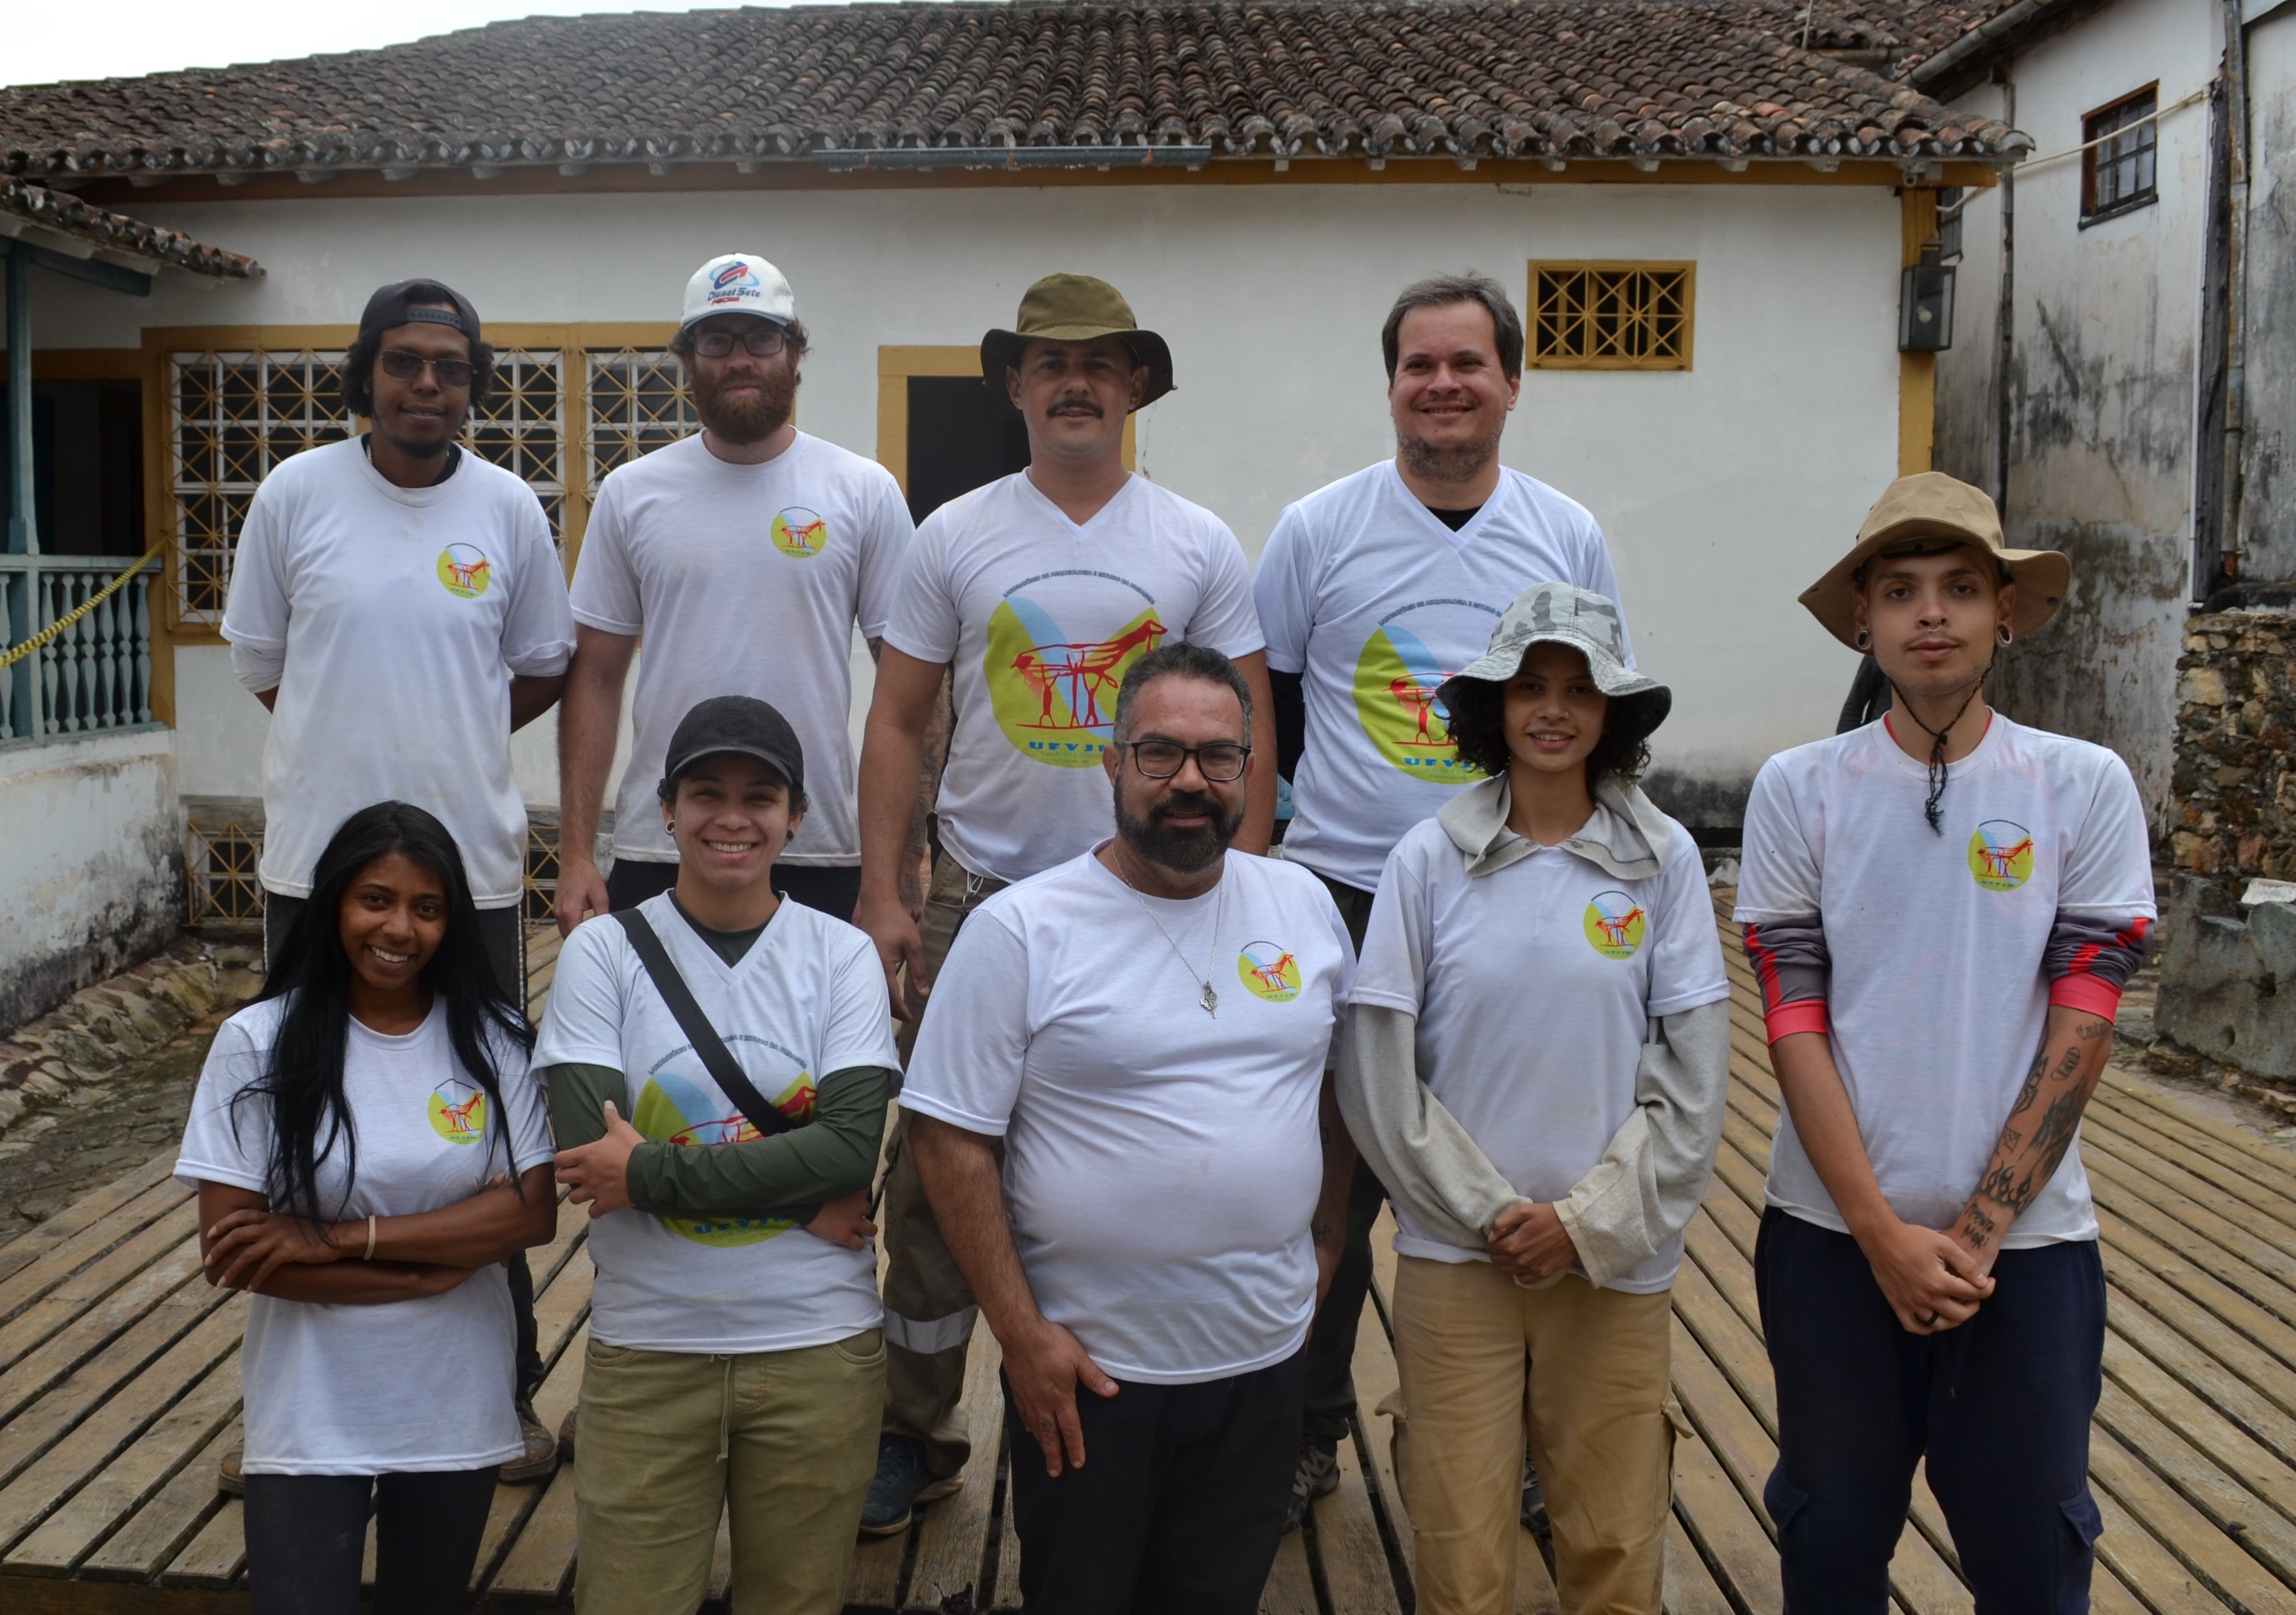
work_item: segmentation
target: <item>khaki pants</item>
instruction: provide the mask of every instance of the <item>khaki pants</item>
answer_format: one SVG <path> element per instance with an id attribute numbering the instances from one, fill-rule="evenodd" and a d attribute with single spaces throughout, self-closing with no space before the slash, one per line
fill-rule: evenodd
<path id="1" fill-rule="evenodd" d="M 1573 1274 L 1542 1290 L 1525 1290 L 1488 1262 L 1447 1263 L 1399 1256 L 1393 1308 L 1400 1388 L 1393 1432 L 1398 1482 L 1415 1537 L 1418 1607 L 1426 1615 L 1508 1615 L 1515 1607 L 1515 1547 L 1525 1436 L 1546 1489 L 1563 1615 L 1660 1615 L 1675 1427 L 1669 1390 L 1670 1296 L 1600 1291 Z"/>
<path id="2" fill-rule="evenodd" d="M 970 1438 L 960 1406 L 969 1344 L 977 1319 L 977 1305 L 961 1271 L 947 1249 L 907 1146 L 909 1117 L 898 1117 L 890 1143 L 878 1219 L 888 1258 L 882 1285 L 890 1360 L 882 1431 L 923 1442 L 932 1474 L 944 1479 L 959 1473 L 971 1454 Z M 937 975 L 965 917 L 1005 885 L 992 878 L 970 874 L 945 854 L 937 862 L 919 924 L 929 972 Z M 914 1042 L 916 1023 L 913 1021 L 899 1030 L 900 1052 L 906 1063 Z M 906 999 L 913 1012 L 922 1012 L 923 1005 L 912 991 Z"/>
<path id="3" fill-rule="evenodd" d="M 727 1357 L 588 1345 L 575 1457 L 578 1540 L 575 1605 L 583 1615 L 692 1615 L 707 1594 L 720 1513 L 729 1513 L 733 1560 L 732 1606 L 737 1615 L 840 1615 L 865 1492 L 875 1470 L 876 1419 L 882 1402 L 886 1353 L 878 1330 L 823 1346 Z"/>

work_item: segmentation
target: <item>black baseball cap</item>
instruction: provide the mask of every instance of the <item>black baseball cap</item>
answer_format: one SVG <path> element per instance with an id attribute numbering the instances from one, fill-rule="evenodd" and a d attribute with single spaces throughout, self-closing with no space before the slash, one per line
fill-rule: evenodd
<path id="1" fill-rule="evenodd" d="M 462 332 L 474 348 L 482 340 L 480 323 L 471 303 L 458 292 L 433 279 L 414 279 L 385 284 L 371 295 L 359 323 L 359 334 L 364 337 L 409 324 L 434 323 Z M 427 294 L 414 299 L 415 303 L 434 305 L 442 299 L 452 304 L 452 311 L 432 306 L 411 307 L 408 293 L 414 288 L 424 288 Z"/>
<path id="2" fill-rule="evenodd" d="M 676 727 L 668 743 L 659 794 L 666 799 L 673 795 L 677 780 L 704 757 L 730 751 L 754 757 L 781 775 L 793 800 L 803 796 L 803 763 L 801 744 L 787 719 L 769 703 L 747 696 L 729 695 L 707 699 L 692 708 Z"/>

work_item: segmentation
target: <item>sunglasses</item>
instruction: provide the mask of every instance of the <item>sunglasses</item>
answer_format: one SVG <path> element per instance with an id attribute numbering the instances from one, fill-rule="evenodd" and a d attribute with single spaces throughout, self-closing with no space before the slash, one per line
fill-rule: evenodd
<path id="1" fill-rule="evenodd" d="M 384 373 L 398 381 L 413 381 L 419 378 L 427 367 L 432 372 L 442 388 L 455 389 L 467 389 L 474 378 L 474 366 L 469 359 L 454 357 L 433 358 L 405 349 L 386 349 L 379 355 L 378 365 Z"/>
<path id="2" fill-rule="evenodd" d="M 786 333 L 780 326 L 758 321 L 750 330 L 740 333 L 722 329 L 701 332 L 693 338 L 693 349 L 699 356 L 716 359 L 730 356 L 737 341 L 754 357 L 770 357 L 781 354 L 786 347 Z"/>

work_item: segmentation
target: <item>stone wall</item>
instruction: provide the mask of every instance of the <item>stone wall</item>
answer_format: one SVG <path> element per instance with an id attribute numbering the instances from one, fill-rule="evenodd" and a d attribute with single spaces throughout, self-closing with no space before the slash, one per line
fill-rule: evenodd
<path id="1" fill-rule="evenodd" d="M 2169 820 L 2169 852 L 2176 871 L 2233 886 L 2257 877 L 2296 881 L 2296 611 L 2239 611 L 2191 616 L 2186 619 L 2178 670 L 2177 735 Z"/>

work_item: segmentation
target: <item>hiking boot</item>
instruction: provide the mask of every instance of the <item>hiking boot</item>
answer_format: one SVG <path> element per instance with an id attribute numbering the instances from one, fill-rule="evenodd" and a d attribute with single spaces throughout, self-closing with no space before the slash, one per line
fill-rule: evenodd
<path id="1" fill-rule="evenodd" d="M 963 1483 L 962 1475 L 936 1479 L 930 1470 L 923 1444 L 912 1437 L 883 1434 L 881 1439 L 876 1471 L 868 1488 L 859 1529 L 865 1536 L 889 1536 L 905 1530 L 912 1521 L 914 1504 L 928 1503 L 954 1493 Z"/>
<path id="2" fill-rule="evenodd" d="M 1541 1481 L 1530 1457 L 1527 1452 L 1523 1464 L 1520 1521 L 1521 1525 L 1531 1532 L 1545 1552 L 1551 1542 L 1551 1527 Z"/>
<path id="3" fill-rule="evenodd" d="M 1285 1532 L 1300 1529 L 1308 1514 L 1313 1500 L 1334 1493 L 1341 1480 L 1335 1443 L 1326 1444 L 1312 1438 L 1303 1442 L 1286 1515 Z"/>
<path id="4" fill-rule="evenodd" d="M 578 1406 L 569 1410 L 559 1427 L 557 1439 L 561 1463 L 570 1463 L 574 1457 Z"/>
<path id="5" fill-rule="evenodd" d="M 560 1460 L 558 1439 L 541 1422 L 529 1400 L 521 1398 L 515 1403 L 524 1450 L 522 1457 L 501 1465 L 497 1480 L 505 1484 L 528 1484 L 549 1480 L 557 1471 Z"/>
<path id="6" fill-rule="evenodd" d="M 234 1447 L 223 1455 L 218 1464 L 217 1489 L 224 1495 L 233 1496 L 245 1496 L 246 1485 L 242 1470 L 243 1447 Z"/>

